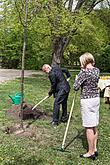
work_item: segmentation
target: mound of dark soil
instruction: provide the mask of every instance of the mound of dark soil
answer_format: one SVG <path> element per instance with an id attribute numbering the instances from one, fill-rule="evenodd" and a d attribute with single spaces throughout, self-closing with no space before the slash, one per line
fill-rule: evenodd
<path id="1" fill-rule="evenodd" d="M 7 111 L 7 115 L 15 119 L 20 119 L 24 120 L 29 119 L 49 119 L 51 116 L 51 114 L 43 111 L 39 106 L 33 110 L 32 111 L 33 106 L 30 104 L 24 103 L 23 105 L 23 109 L 21 113 L 21 106 L 19 105 L 14 105 L 8 110 Z"/>

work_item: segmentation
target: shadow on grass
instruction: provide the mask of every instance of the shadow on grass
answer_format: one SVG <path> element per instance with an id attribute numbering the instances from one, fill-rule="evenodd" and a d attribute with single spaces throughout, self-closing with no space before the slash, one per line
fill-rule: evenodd
<path id="1" fill-rule="evenodd" d="M 82 140 L 82 144 L 84 149 L 87 149 L 87 143 L 86 136 L 85 129 L 81 130 L 77 130 L 78 132 L 76 136 L 70 140 L 70 142 L 65 146 L 65 150 L 69 145 L 70 147 L 71 143 L 73 143 L 75 139 L 81 139 Z"/>
<path id="2" fill-rule="evenodd" d="M 42 158 L 36 159 L 36 157 L 34 156 L 31 157 L 26 159 L 25 157 L 24 160 L 22 156 L 22 158 L 18 156 L 19 157 L 14 157 L 14 162 L 10 161 L 12 162 L 8 162 L 3 165 L 45 165 L 45 163 L 43 159 Z"/>
<path id="3" fill-rule="evenodd" d="M 80 134 L 78 138 L 82 140 L 82 142 L 83 148 L 87 150 L 88 147 L 86 135 L 86 131 L 87 130 L 83 129 L 81 134 Z"/>

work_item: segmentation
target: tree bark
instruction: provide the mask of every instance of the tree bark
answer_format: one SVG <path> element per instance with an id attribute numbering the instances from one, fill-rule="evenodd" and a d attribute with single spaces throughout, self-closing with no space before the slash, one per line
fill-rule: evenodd
<path id="1" fill-rule="evenodd" d="M 64 34 L 66 35 L 62 37 L 63 36 L 55 38 L 53 42 L 53 51 L 52 62 L 52 66 L 59 65 L 60 67 L 62 57 L 65 49 L 69 43 L 72 37 L 66 37 L 69 36 L 69 32 L 68 34 Z M 81 8 L 81 7 L 85 1 L 86 0 L 79 0 L 77 4 L 78 5 L 76 9 L 74 10 L 77 10 Z M 69 0 L 68 11 L 69 9 L 71 13 L 72 11 L 73 0 Z M 76 30 L 74 31 L 73 29 L 73 35 Z"/>
<path id="2" fill-rule="evenodd" d="M 22 60 L 22 64 L 21 79 L 21 125 L 22 129 L 24 129 L 23 124 L 23 109 L 24 95 L 24 70 L 25 66 L 24 68 L 25 58 L 26 53 L 27 39 L 27 23 L 28 9 L 28 0 L 26 0 L 25 8 L 25 12 L 24 25 L 24 40 L 23 47 Z"/>
<path id="3" fill-rule="evenodd" d="M 82 6 L 84 4 L 85 0 L 78 0 L 75 10 L 79 10 Z"/>
<path id="4" fill-rule="evenodd" d="M 73 4 L 73 0 L 70 0 L 69 3 L 68 8 L 71 12 L 72 10 Z"/>
<path id="5" fill-rule="evenodd" d="M 59 37 L 54 39 L 53 47 L 53 51 L 52 66 L 58 65 L 59 67 L 61 63 L 61 59 L 63 55 L 65 49 L 68 44 L 69 44 L 70 38 L 63 37 Z"/>
<path id="6" fill-rule="evenodd" d="M 59 65 L 60 67 L 62 57 L 66 47 L 69 43 L 72 37 L 66 37 L 69 36 L 69 31 L 68 33 L 67 31 L 68 35 L 67 34 L 64 36 L 58 37 L 53 40 L 53 47 L 52 66 Z M 74 11 L 79 11 L 84 4 L 85 6 L 85 2 L 88 2 L 85 0 L 78 0 L 75 8 Z M 96 7 L 94 6 L 102 1 L 104 0 L 98 0 L 100 1 L 94 0 L 89 7 L 90 11 L 92 11 L 93 7 Z M 68 5 L 69 3 L 68 7 L 68 11 L 69 9 L 71 13 L 72 11 L 73 0 L 68 0 Z M 72 35 L 74 35 L 74 31 L 73 30 Z M 75 32 L 77 30 L 76 28 Z M 66 0 L 65 3 L 67 2 Z M 88 14 L 87 12 L 86 14 Z"/>

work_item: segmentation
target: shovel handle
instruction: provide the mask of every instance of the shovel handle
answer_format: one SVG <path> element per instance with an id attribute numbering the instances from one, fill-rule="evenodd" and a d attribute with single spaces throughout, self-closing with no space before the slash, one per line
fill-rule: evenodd
<path id="1" fill-rule="evenodd" d="M 33 110 L 40 104 L 50 96 L 47 96 L 44 98 L 33 107 L 32 110 Z"/>
<path id="2" fill-rule="evenodd" d="M 62 145 L 62 149 L 64 149 L 64 146 L 67 134 L 70 122 L 73 110 L 74 106 L 74 104 L 76 96 L 76 90 L 75 92 L 72 104 L 69 116 L 66 128 L 63 140 Z"/>

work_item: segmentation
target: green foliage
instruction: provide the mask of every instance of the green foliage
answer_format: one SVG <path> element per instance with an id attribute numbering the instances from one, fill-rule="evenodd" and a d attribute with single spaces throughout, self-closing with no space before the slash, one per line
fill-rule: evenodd
<path id="1" fill-rule="evenodd" d="M 109 8 L 103 9 L 105 8 L 102 9 L 97 11 L 96 14 L 97 12 L 97 17 L 100 18 L 100 19 L 105 25 L 107 29 L 108 33 L 108 37 L 110 38 L 110 9 Z"/>
<path id="2" fill-rule="evenodd" d="M 0 22 L 1 31 L 0 32 L 0 40 L 1 50 L 0 55 L 2 59 L 2 63 L 3 67 L 10 68 L 17 68 L 19 66 L 19 62 L 21 58 L 22 41 L 22 37 L 23 33 L 22 32 L 22 28 L 18 21 L 16 13 L 13 8 L 13 3 L 9 1 L 5 2 L 7 3 L 3 3 L 2 8 L 3 10 L 1 12 L 2 18 Z M 17 63 L 16 64 L 16 65 L 13 64 Z"/>
<path id="3" fill-rule="evenodd" d="M 62 0 L 61 3 L 60 1 L 58 6 L 57 4 L 55 5 L 54 1 L 50 6 L 51 10 L 49 10 L 47 14 L 49 21 L 51 30 L 53 37 L 65 36 L 70 35 L 71 32 L 76 28 L 76 24 L 74 23 L 75 19 L 75 16 L 71 14 L 68 10 L 64 8 L 64 7 Z"/>
<path id="4" fill-rule="evenodd" d="M 44 61 L 48 63 L 50 60 L 51 49 L 50 34 L 51 36 L 50 31 L 48 23 L 45 12 L 42 8 L 42 4 L 43 2 L 38 1 L 35 6 L 35 1 L 34 3 L 30 2 L 28 8 L 29 12 L 28 21 L 28 39 L 25 64 L 25 69 L 35 69 L 40 68 Z M 1 51 L 2 63 L 2 67 L 11 68 L 20 68 L 21 66 L 21 61 L 23 42 L 23 26 L 25 14 L 22 12 L 24 12 L 25 4 L 22 9 L 21 11 L 21 0 L 17 1 L 16 6 L 14 4 L 10 4 L 12 5 L 11 11 L 9 14 L 8 12 L 10 9 L 5 2 L 2 7 L 3 9 L 4 10 L 0 13 L 4 16 L 2 20 L 0 25 L 2 30 L 1 33 L 1 47 Z M 38 6 L 40 10 L 38 15 L 36 17 L 35 13 L 39 11 L 35 11 L 38 9 Z"/>
<path id="5" fill-rule="evenodd" d="M 28 4 L 28 20 L 27 25 L 28 29 L 27 38 L 27 47 L 25 59 L 25 69 L 36 69 L 40 68 L 45 63 L 51 63 L 53 50 L 54 39 L 60 37 L 60 38 L 64 37 L 72 40 L 70 42 L 66 49 L 64 49 L 63 64 L 73 66 L 73 64 L 77 65 L 79 56 L 84 52 L 90 52 L 95 55 L 101 53 L 105 47 L 109 44 L 110 32 L 109 28 L 110 24 L 109 17 L 110 19 L 110 13 L 109 9 L 104 9 L 96 10 L 86 16 L 85 15 L 86 10 L 91 6 L 92 1 L 87 1 L 87 5 L 85 2 L 86 7 L 83 11 L 82 9 L 78 12 L 70 12 L 68 9 L 64 8 L 64 4 L 63 0 L 59 1 L 49 0 L 31 0 Z M 23 45 L 24 22 L 25 14 L 25 1 L 18 0 L 14 1 L 7 0 L 2 3 L 1 8 L 0 14 L 2 17 L 0 20 L 0 56 L 2 59 L 2 67 L 9 68 L 21 68 L 21 60 Z"/>
<path id="6" fill-rule="evenodd" d="M 79 24 L 79 27 L 76 33 L 73 37 L 70 44 L 69 44 L 65 53 L 65 56 L 67 56 L 70 62 L 68 62 L 72 65 L 74 65 L 74 62 L 78 61 L 78 57 L 83 53 L 86 52 L 90 52 L 94 55 L 101 52 L 101 50 L 105 47 L 109 40 L 108 36 L 108 32 L 106 27 L 102 21 L 98 18 L 96 17 L 95 12 L 89 16 L 83 17 L 82 18 L 81 24 Z"/>
<path id="7" fill-rule="evenodd" d="M 52 51 L 51 44 L 51 34 L 48 22 L 48 19 L 44 17 L 46 16 L 44 11 L 42 10 L 40 14 L 37 15 L 37 19 L 35 18 L 33 19 L 31 24 L 28 29 L 28 44 L 27 48 L 26 63 L 26 68 L 35 69 L 42 68 L 40 67 L 44 64 L 42 63 L 49 63 L 51 60 L 51 55 Z M 30 59 L 31 56 L 31 61 Z"/>
<path id="8" fill-rule="evenodd" d="M 100 55 L 97 55 L 96 60 L 96 64 L 100 69 L 101 71 L 106 72 L 110 72 L 110 45 L 107 45 L 102 51 Z"/>

